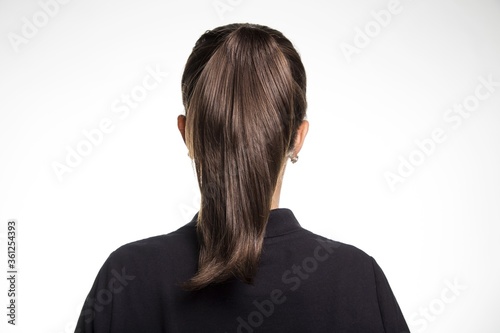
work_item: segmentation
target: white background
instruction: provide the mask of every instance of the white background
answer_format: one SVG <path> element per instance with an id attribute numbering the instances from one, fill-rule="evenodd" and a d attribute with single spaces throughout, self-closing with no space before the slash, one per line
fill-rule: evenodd
<path id="1" fill-rule="evenodd" d="M 266 24 L 283 32 L 297 46 L 307 70 L 310 131 L 297 164 L 288 166 L 280 206 L 292 209 L 303 227 L 330 238 L 355 245 L 374 257 L 385 271 L 412 332 L 499 332 L 498 299 L 500 295 L 500 172 L 500 85 L 495 88 L 460 125 L 444 118 L 451 107 L 473 97 L 482 78 L 500 82 L 500 2 L 491 0 L 402 0 L 382 27 L 370 12 L 387 10 L 390 1 L 329 1 L 199 0 L 195 1 L 75 0 L 62 4 L 44 22 L 40 1 L 0 0 L 0 231 L 2 270 L 6 271 L 6 225 L 9 218 L 18 220 L 18 326 L 6 325 L 7 283 L 1 278 L 1 332 L 72 332 L 83 302 L 99 269 L 110 252 L 128 242 L 172 231 L 187 223 L 195 213 L 198 198 L 194 172 L 175 123 L 177 115 L 183 113 L 179 83 L 183 67 L 196 39 L 206 30 L 234 21 Z M 85 140 L 82 130 L 94 130 L 105 117 L 113 121 L 113 130 L 75 167 L 58 179 L 53 162 L 66 164 L 67 147 L 74 149 Z M 169 73 L 123 120 L 112 105 L 141 85 L 149 66 Z M 400 158 L 410 159 L 421 163 L 391 189 L 384 175 L 389 171 L 397 175 Z M 415 140 L 427 140 L 438 127 L 447 138 L 426 155 L 420 154 Z M 35 21 L 40 27 L 34 32 L 22 26 Z M 359 50 L 349 56 L 343 51 L 347 44 Z M 368 28 L 368 42 L 358 35 Z M 459 290 L 450 290 L 449 284 L 459 284 Z"/>

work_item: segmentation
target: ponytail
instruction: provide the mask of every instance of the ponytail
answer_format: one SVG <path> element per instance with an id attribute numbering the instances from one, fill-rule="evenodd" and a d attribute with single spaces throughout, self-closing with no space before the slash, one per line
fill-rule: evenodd
<path id="1" fill-rule="evenodd" d="M 208 31 L 200 37 L 188 59 L 182 79 L 183 100 L 186 111 L 186 142 L 190 156 L 194 160 L 201 196 L 201 205 L 196 226 L 200 247 L 197 273 L 181 286 L 186 290 L 198 290 L 212 283 L 219 283 L 234 277 L 246 283 L 252 284 L 257 271 L 274 191 L 288 154 L 293 147 L 296 132 L 305 115 L 305 72 L 299 56 L 289 41 L 278 31 L 262 26 L 247 24 L 233 24 Z"/>

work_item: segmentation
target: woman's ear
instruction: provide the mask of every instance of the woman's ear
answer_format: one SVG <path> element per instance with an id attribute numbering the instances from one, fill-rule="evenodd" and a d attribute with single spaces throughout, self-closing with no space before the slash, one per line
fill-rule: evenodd
<path id="1" fill-rule="evenodd" d="M 186 142 L 185 138 L 185 134 L 186 118 L 184 115 L 179 115 L 177 119 L 177 125 L 183 139 L 184 143 Z"/>
<path id="2" fill-rule="evenodd" d="M 303 120 L 297 131 L 296 142 L 295 140 L 294 151 L 294 156 L 297 156 L 301 149 L 308 131 L 309 127 L 309 123 L 307 120 Z"/>

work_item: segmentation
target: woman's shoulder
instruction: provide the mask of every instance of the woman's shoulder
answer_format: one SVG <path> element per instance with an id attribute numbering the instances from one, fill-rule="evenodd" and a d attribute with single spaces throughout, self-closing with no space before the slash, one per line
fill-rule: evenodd
<path id="1" fill-rule="evenodd" d="M 197 237 L 194 223 L 190 222 L 171 232 L 165 234 L 157 235 L 133 241 L 120 246 L 110 253 L 107 261 L 116 262 L 125 262 L 129 263 L 156 260 L 165 260 L 174 259 L 187 253 L 187 252 L 194 253 L 197 249 Z"/>
<path id="2" fill-rule="evenodd" d="M 280 247 L 285 251 L 289 250 L 297 256 L 303 256 L 312 253 L 318 256 L 324 255 L 337 260 L 363 262 L 371 262 L 372 257 L 356 246 L 314 232 L 309 229 L 307 224 L 300 223 L 290 208 L 281 208 L 272 210 L 266 232 L 265 244 L 276 249 Z"/>
<path id="3" fill-rule="evenodd" d="M 310 247 L 314 248 L 313 252 L 318 253 L 322 252 L 327 253 L 331 256 L 339 260 L 353 262 L 365 262 L 371 264 L 374 259 L 372 256 L 357 246 L 352 244 L 334 239 L 324 235 L 318 234 L 307 229 L 303 229 L 303 237 Z"/>

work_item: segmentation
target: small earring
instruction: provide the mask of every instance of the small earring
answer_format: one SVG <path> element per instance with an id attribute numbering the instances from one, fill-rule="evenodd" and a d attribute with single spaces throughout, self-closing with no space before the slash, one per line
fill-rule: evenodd
<path id="1" fill-rule="evenodd" d="M 295 164 L 298 160 L 299 156 L 297 155 L 295 156 L 291 156 L 290 159 L 293 164 Z"/>

